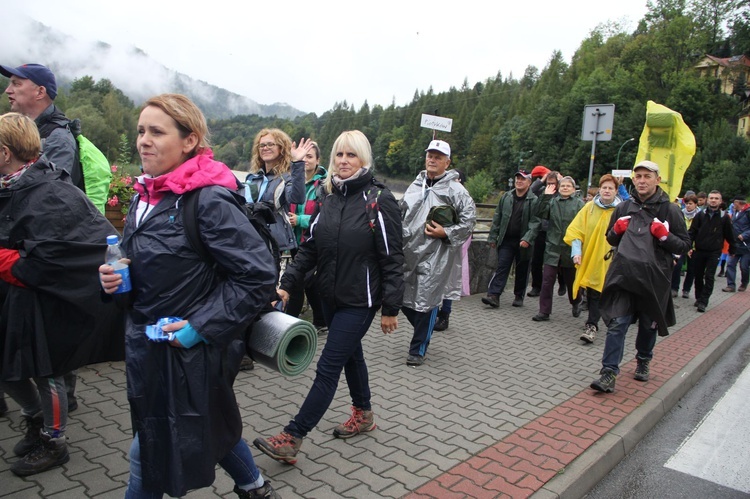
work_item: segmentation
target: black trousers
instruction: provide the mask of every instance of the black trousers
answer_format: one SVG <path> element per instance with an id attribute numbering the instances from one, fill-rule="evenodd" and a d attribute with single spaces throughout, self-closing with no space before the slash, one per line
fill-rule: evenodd
<path id="1" fill-rule="evenodd" d="M 694 267 L 695 287 L 695 295 L 698 302 L 708 305 L 710 296 L 713 292 L 716 270 L 719 259 L 721 255 L 721 250 L 711 252 L 694 250 L 692 257 Z"/>

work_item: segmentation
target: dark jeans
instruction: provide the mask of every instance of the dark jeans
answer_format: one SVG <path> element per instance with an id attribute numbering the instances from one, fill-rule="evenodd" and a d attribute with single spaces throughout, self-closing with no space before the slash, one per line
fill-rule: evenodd
<path id="1" fill-rule="evenodd" d="M 409 355 L 414 355 L 425 356 L 433 331 L 437 315 L 438 308 L 436 307 L 428 312 L 419 312 L 410 308 L 402 307 L 402 311 L 415 330 L 414 331 L 409 350 Z"/>
<path id="2" fill-rule="evenodd" d="M 530 265 L 531 285 L 532 289 L 541 289 L 543 284 L 543 277 L 544 255 L 546 244 L 546 238 L 547 232 L 540 230 L 535 241 Z"/>
<path id="3" fill-rule="evenodd" d="M 619 365 L 623 360 L 626 333 L 632 321 L 632 315 L 628 315 L 614 318 L 609 321 L 605 342 L 602 364 L 603 370 L 609 370 L 619 375 Z M 653 357 L 653 349 L 656 343 L 657 335 L 657 327 L 649 317 L 643 312 L 638 312 L 638 331 L 635 344 L 637 353 L 636 358 L 643 360 L 651 360 Z"/>
<path id="4" fill-rule="evenodd" d="M 55 438 L 64 435 L 67 423 L 68 403 L 66 387 L 63 376 L 43 378 L 26 379 L 18 381 L 4 381 L 0 382 L 5 392 L 21 406 L 23 415 L 33 417 L 41 411 L 44 419 L 44 432 Z"/>
<path id="5" fill-rule="evenodd" d="M 449 317 L 452 311 L 452 300 L 447 299 L 443 299 L 443 300 L 439 308 L 439 315 L 445 317 Z"/>
<path id="6" fill-rule="evenodd" d="M 371 396 L 369 385 L 368 372 L 363 353 L 362 340 L 371 324 L 376 312 L 375 308 L 330 308 L 324 302 L 323 311 L 329 329 L 324 348 L 317 364 L 314 382 L 298 413 L 284 430 L 296 437 L 305 437 L 318 423 L 329 407 L 334 397 L 342 370 L 344 370 L 353 406 L 365 410 L 371 410 L 370 400 Z"/>
<path id="7" fill-rule="evenodd" d="M 586 294 L 588 306 L 588 316 L 586 324 L 591 324 L 597 326 L 598 330 L 598 323 L 601 317 L 600 309 L 600 305 L 601 293 L 591 288 L 586 288 Z"/>
<path id="8" fill-rule="evenodd" d="M 736 269 L 737 263 L 739 263 L 741 276 L 740 284 L 746 286 L 747 286 L 750 275 L 750 254 L 735 254 L 729 258 L 727 265 L 726 272 L 727 286 L 736 287 Z"/>
<path id="9" fill-rule="evenodd" d="M 720 250 L 709 252 L 695 250 L 692 256 L 694 265 L 695 283 L 695 292 L 696 300 L 704 305 L 708 305 L 710 297 L 713 291 L 715 278 L 716 269 L 721 252 Z"/>
<path id="10" fill-rule="evenodd" d="M 684 263 L 687 261 L 687 265 L 682 288 L 682 292 L 690 292 L 694 281 L 694 265 L 693 258 L 691 258 L 686 255 L 682 255 L 673 269 L 671 289 L 679 292 L 681 276 L 681 271 Z"/>
<path id="11" fill-rule="evenodd" d="M 514 293 L 517 296 L 523 297 L 527 286 L 528 278 L 529 260 L 521 260 L 521 249 L 519 245 L 520 240 L 504 240 L 502 244 L 497 248 L 498 255 L 497 262 L 497 268 L 488 285 L 488 294 L 499 295 L 504 291 L 511 268 L 514 262 L 516 266 L 515 276 Z"/>
<path id="12" fill-rule="evenodd" d="M 576 271 L 575 267 L 559 267 L 545 264 L 543 271 L 543 280 L 540 294 L 539 311 L 542 314 L 551 314 L 554 288 L 555 283 L 557 280 L 558 270 L 561 274 L 566 287 L 569 301 L 571 305 L 577 305 L 582 299 L 580 293 L 574 300 L 572 296 L 572 289 L 575 278 Z"/>

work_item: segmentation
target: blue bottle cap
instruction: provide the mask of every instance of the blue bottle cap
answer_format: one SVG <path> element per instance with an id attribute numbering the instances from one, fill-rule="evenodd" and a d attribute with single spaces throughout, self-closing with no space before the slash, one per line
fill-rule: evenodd
<path id="1" fill-rule="evenodd" d="M 113 245 L 118 244 L 119 240 L 119 236 L 117 235 L 109 235 L 111 236 L 107 236 L 106 241 L 108 245 Z"/>

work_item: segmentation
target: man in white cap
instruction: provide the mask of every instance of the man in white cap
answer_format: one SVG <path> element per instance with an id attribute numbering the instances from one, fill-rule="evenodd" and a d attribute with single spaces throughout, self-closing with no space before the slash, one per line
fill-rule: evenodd
<path id="1" fill-rule="evenodd" d="M 659 186 L 661 180 L 658 165 L 651 161 L 641 161 L 633 168 L 633 182 L 636 192 L 632 198 L 621 203 L 614 209 L 607 232 L 607 242 L 617 248 L 606 275 L 600 303 L 601 314 L 608 328 L 603 353 L 601 377 L 590 384 L 591 388 L 601 392 L 610 393 L 614 391 L 616 379 L 624 353 L 626 332 L 631 324 L 638 320 L 638 334 L 635 342 L 637 364 L 634 375 L 635 380 L 644 382 L 649 380 L 649 366 L 658 334 L 664 336 L 669 334 L 668 327 L 676 323 L 671 291 L 671 277 L 674 254 L 686 254 L 691 245 L 681 210 Z"/>
<path id="2" fill-rule="evenodd" d="M 437 317 L 438 307 L 444 298 L 458 300 L 461 294 L 461 272 L 453 272 L 454 267 L 461 265 L 461 246 L 471 235 L 476 219 L 476 208 L 473 200 L 458 178 L 458 171 L 448 169 L 451 162 L 451 149 L 447 142 L 433 139 L 426 150 L 425 170 L 420 173 L 406 191 L 400 203 L 402 215 L 404 255 L 404 276 L 405 288 L 402 311 L 415 329 L 406 362 L 408 366 L 419 366 L 423 364 Z"/>

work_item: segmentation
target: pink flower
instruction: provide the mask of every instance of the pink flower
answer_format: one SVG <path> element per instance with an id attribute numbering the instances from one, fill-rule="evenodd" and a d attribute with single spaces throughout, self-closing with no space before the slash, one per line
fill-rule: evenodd
<path id="1" fill-rule="evenodd" d="M 109 206 L 114 207 L 119 203 L 119 200 L 117 196 L 116 195 L 112 197 L 107 203 Z"/>
<path id="2" fill-rule="evenodd" d="M 116 171 L 117 173 L 118 167 L 117 165 L 111 165 L 111 172 L 115 173 Z"/>

